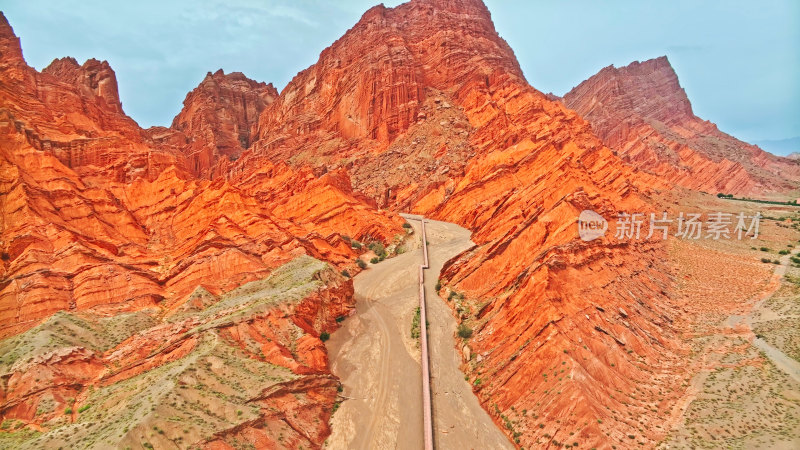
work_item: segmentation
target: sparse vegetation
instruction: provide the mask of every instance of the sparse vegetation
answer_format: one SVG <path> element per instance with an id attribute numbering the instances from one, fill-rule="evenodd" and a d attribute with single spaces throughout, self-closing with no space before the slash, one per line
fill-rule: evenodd
<path id="1" fill-rule="evenodd" d="M 320 335 L 320 339 L 323 343 L 324 342 L 330 339 L 330 334 L 327 332 L 322 332 Z"/>
<path id="2" fill-rule="evenodd" d="M 413 227 L 407 222 L 406 222 L 401 226 L 406 229 L 410 229 Z"/>
<path id="3" fill-rule="evenodd" d="M 458 327 L 457 333 L 459 337 L 463 338 L 464 339 L 468 339 L 472 336 L 473 332 L 473 331 L 470 327 L 463 323 L 461 323 Z"/>
<path id="4" fill-rule="evenodd" d="M 357 259 L 356 262 L 359 268 L 364 269 L 367 267 L 367 263 L 360 259 Z"/>
<path id="5" fill-rule="evenodd" d="M 381 261 L 385 259 L 387 255 L 385 247 L 380 241 L 374 241 L 367 245 L 371 251 L 375 253 L 376 257 Z"/>
<path id="6" fill-rule="evenodd" d="M 411 331 L 411 335 L 412 339 L 419 339 L 421 334 L 420 327 L 420 308 L 416 307 L 412 320 Z"/>

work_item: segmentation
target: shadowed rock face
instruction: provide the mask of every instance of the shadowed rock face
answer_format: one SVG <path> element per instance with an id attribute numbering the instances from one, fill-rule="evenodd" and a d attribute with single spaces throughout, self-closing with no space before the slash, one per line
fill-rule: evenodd
<path id="1" fill-rule="evenodd" d="M 595 133 L 627 162 L 685 187 L 709 192 L 753 195 L 794 190 L 800 185 L 800 166 L 794 161 L 769 154 L 757 147 L 738 140 L 718 130 L 715 124 L 696 117 L 675 72 L 665 56 L 640 63 L 636 62 L 621 68 L 608 66 L 564 95 L 563 102 L 590 122 Z"/>

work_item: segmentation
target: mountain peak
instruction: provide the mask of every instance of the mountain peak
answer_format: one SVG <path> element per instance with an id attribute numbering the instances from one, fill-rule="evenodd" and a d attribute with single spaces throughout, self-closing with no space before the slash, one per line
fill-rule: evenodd
<path id="1" fill-rule="evenodd" d="M 103 100 L 108 108 L 116 112 L 122 112 L 122 107 L 119 97 L 118 87 L 115 73 L 108 62 L 92 58 L 86 61 L 80 66 L 74 57 L 55 58 L 42 72 L 62 81 L 78 87 L 82 92 L 96 96 Z"/>
<path id="2" fill-rule="evenodd" d="M 252 80 L 239 71 L 227 74 L 220 69 L 213 73 L 209 72 L 196 88 L 186 95 L 183 108 L 173 121 L 171 128 L 192 137 L 199 136 L 203 138 L 193 140 L 187 152 L 190 157 L 192 169 L 196 174 L 203 175 L 223 156 L 234 159 L 252 143 L 259 114 L 278 97 L 279 93 L 273 85 Z"/>
<path id="3" fill-rule="evenodd" d="M 24 62 L 20 41 L 3 12 L 0 10 L 0 64 L 7 64 Z"/>
<path id="4" fill-rule="evenodd" d="M 677 75 L 666 56 L 662 56 L 642 62 L 635 61 L 625 66 L 617 68 L 612 65 L 607 67 L 574 88 L 563 97 L 565 105 L 583 114 L 588 118 L 599 108 L 622 110 L 633 108 L 635 116 L 653 119 L 669 124 L 694 117 L 690 101 L 680 83 Z M 594 130 L 600 135 L 604 134 L 602 128 Z"/>
<path id="5" fill-rule="evenodd" d="M 637 61 L 623 67 L 608 66 L 564 95 L 563 103 L 589 121 L 594 131 L 606 145 L 619 151 L 627 159 L 641 168 L 655 173 L 691 189 L 739 194 L 747 194 L 771 190 L 789 190 L 800 176 L 796 165 L 790 165 L 726 134 L 719 131 L 716 125 L 695 116 L 688 98 L 680 84 L 676 73 L 666 55 L 641 62 Z M 776 174 L 781 182 L 774 182 Z"/>

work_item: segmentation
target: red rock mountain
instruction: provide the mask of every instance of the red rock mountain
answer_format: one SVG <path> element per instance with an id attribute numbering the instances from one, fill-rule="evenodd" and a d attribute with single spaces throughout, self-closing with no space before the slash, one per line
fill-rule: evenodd
<path id="1" fill-rule="evenodd" d="M 611 218 L 618 209 L 647 211 L 645 197 L 650 188 L 665 188 L 669 185 L 630 168 L 607 148 L 580 116 L 528 85 L 510 48 L 496 33 L 488 11 L 481 1 L 414 1 L 393 8 L 375 7 L 324 53 L 316 64 L 299 74 L 261 116 L 258 141 L 232 166 L 230 177 L 266 160 L 313 168 L 318 172 L 346 170 L 356 189 L 386 208 L 414 211 L 471 228 L 477 246 L 449 264 L 443 276 L 444 296 L 454 292 L 453 311 L 476 332 L 469 345 L 480 358 L 467 361 L 464 367 L 486 409 L 521 447 L 534 447 L 548 436 L 561 440 L 580 429 L 578 439 L 591 448 L 635 433 L 644 442 L 657 442 L 662 436 L 654 429 L 640 435 L 638 422 L 610 414 L 605 405 L 635 411 L 643 421 L 650 417 L 641 405 L 623 405 L 612 399 L 616 390 L 644 386 L 655 392 L 669 384 L 676 350 L 669 326 L 669 280 L 662 265 L 663 250 L 657 243 L 626 244 L 607 239 L 586 244 L 576 238 L 575 220 L 582 209 L 593 209 Z M 566 380 L 552 375 L 564 369 L 572 375 Z M 523 410 L 538 411 L 534 416 L 521 415 Z"/>
<path id="2" fill-rule="evenodd" d="M 278 92 L 271 84 L 259 83 L 249 79 L 239 72 L 225 74 L 220 70 L 213 74 L 209 72 L 197 88 L 187 94 L 182 111 L 173 120 L 172 129 L 180 132 L 189 139 L 188 149 L 191 169 L 198 175 L 207 175 L 208 170 L 222 157 L 234 160 L 255 141 L 255 128 L 260 113 L 278 97 Z"/>
<path id="3" fill-rule="evenodd" d="M 663 73 L 652 87 L 666 105 L 642 106 L 632 123 L 608 132 L 528 84 L 509 45 L 497 34 L 486 6 L 479 0 L 413 0 L 394 8 L 374 7 L 281 92 L 238 74 L 210 74 L 186 99 L 171 128 L 141 129 L 116 106 L 108 65 L 59 60 L 41 74 L 26 66 L 17 40 L 4 18 L 0 22 L 0 201 L 3 259 L 0 286 L 1 332 L 14 359 L 3 364 L 2 415 L 47 428 L 58 421 L 74 421 L 74 412 L 61 414 L 70 404 L 126 404 L 128 391 L 148 400 L 122 430 L 104 425 L 91 435 L 112 437 L 120 445 L 147 437 L 167 446 L 182 429 L 150 431 L 158 416 L 184 418 L 188 408 L 212 425 L 213 435 L 193 426 L 182 444 L 221 448 L 239 441 L 267 447 L 319 447 L 325 439 L 337 381 L 330 376 L 319 336 L 352 308 L 352 283 L 337 273 L 357 271 L 351 240 L 391 243 L 402 222 L 394 212 L 412 211 L 470 228 L 476 245 L 445 265 L 441 289 L 460 321 L 474 329 L 463 368 L 483 406 L 514 442 L 526 449 L 574 438 L 586 447 L 607 447 L 631 434 L 647 445 L 664 438 L 658 414 L 644 398 L 659 398 L 659 410 L 672 408 L 678 393 L 679 348 L 672 329 L 672 287 L 661 242 L 619 241 L 610 236 L 587 243 L 578 239 L 575 221 L 586 208 L 611 218 L 619 211 L 648 212 L 650 194 L 697 175 L 705 188 L 760 189 L 781 161 L 759 156 L 732 160 L 717 157 L 737 142 L 694 117 L 676 80 Z M 659 153 L 640 166 L 666 180 L 626 164 L 654 151 L 626 152 L 608 136 L 628 137 L 633 128 L 668 146 L 687 167 L 653 169 L 666 160 Z M 100 342 L 70 336 L 75 321 L 104 335 L 116 319 L 134 317 L 119 339 Z M 60 344 L 44 353 L 30 352 L 31 344 L 55 332 Z M 25 374 L 33 367 L 50 368 L 47 380 L 33 382 Z M 721 141 L 698 147 L 700 131 Z M 614 397 L 638 388 L 643 400 Z M 600 108 L 600 117 L 627 117 L 623 114 Z M 721 167 L 729 167 L 728 182 L 716 178 Z M 46 433 L 35 443 L 46 446 L 54 433 Z"/>
<path id="4" fill-rule="evenodd" d="M 595 133 L 627 162 L 685 187 L 715 193 L 719 192 L 740 195 L 755 195 L 796 190 L 800 183 L 800 165 L 795 161 L 773 155 L 722 132 L 712 123 L 695 116 L 688 98 L 667 58 L 661 57 L 640 63 L 636 62 L 621 68 L 608 66 L 564 95 L 563 102 L 590 122 Z"/>
<path id="5" fill-rule="evenodd" d="M 90 436 L 108 435 L 105 446 L 140 445 L 154 425 L 163 423 L 135 398 L 147 398 L 153 409 L 174 408 L 169 414 L 197 419 L 192 402 L 224 400 L 231 414 L 207 416 L 203 427 L 172 430 L 160 447 L 178 436 L 213 448 L 235 439 L 275 441 L 282 435 L 288 447 L 318 447 L 329 432 L 327 424 L 339 383 L 330 375 L 320 333 L 334 330 L 337 318 L 353 309 L 352 282 L 338 272 L 358 273 L 352 239 L 390 244 L 401 231 L 402 218 L 377 210 L 353 191 L 346 173 L 331 173 L 319 178 L 308 169 L 270 163 L 251 168 L 238 187 L 222 179 L 204 180 L 203 165 L 236 154 L 247 144 L 258 113 L 276 96 L 275 89 L 234 74 L 212 74 L 188 97 L 184 110 L 175 121 L 175 129 L 143 130 L 121 110 L 114 73 L 107 63 L 90 60 L 81 66 L 72 58 L 58 59 L 40 74 L 24 62 L 19 41 L 4 16 L 0 18 L 0 337 L 12 337 L 2 342 L 0 409 L 3 419 L 45 430 L 34 448 L 65 441 L 58 428 L 79 418 L 68 411 L 93 403 L 101 415 L 114 411 L 128 423 L 123 429 L 110 429 L 121 422 L 97 415 Z M 243 396 L 231 396 L 229 385 L 213 379 L 249 385 Z M 155 386 L 175 386 L 176 391 L 146 391 Z M 191 382 L 199 391 L 185 391 L 179 387 Z M 165 395 L 185 398 L 167 402 Z"/>

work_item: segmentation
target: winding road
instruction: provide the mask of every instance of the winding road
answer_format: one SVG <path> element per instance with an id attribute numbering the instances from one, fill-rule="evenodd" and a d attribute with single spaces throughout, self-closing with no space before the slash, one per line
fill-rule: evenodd
<path id="1" fill-rule="evenodd" d="M 356 313 L 345 321 L 342 328 L 334 333 L 327 343 L 333 373 L 341 378 L 344 388 L 344 400 L 332 419 L 332 433 L 324 447 L 328 449 L 423 449 L 423 409 L 419 344 L 409 336 L 415 309 L 418 305 L 419 269 L 422 259 L 422 250 L 417 242 L 407 252 L 372 266 L 355 277 Z M 512 445 L 482 408 L 459 368 L 461 358 L 455 347 L 456 321 L 450 309 L 435 291 L 435 285 L 444 262 L 472 246 L 469 231 L 450 223 L 426 220 L 430 269 L 425 272 L 433 412 L 433 440 L 436 449 L 513 449 Z M 410 220 L 417 237 L 421 234 L 420 221 Z"/>

